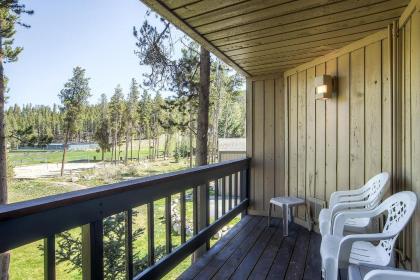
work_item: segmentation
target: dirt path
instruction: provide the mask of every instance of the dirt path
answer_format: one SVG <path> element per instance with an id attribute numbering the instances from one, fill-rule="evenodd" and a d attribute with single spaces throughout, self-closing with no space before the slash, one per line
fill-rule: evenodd
<path id="1" fill-rule="evenodd" d="M 25 166 L 18 166 L 14 168 L 15 178 L 20 179 L 31 179 L 44 178 L 59 177 L 61 169 L 61 163 L 48 163 L 44 164 L 37 164 Z M 68 175 L 76 174 L 84 170 L 93 168 L 102 167 L 100 163 L 89 163 L 67 163 L 65 166 L 65 174 Z"/>

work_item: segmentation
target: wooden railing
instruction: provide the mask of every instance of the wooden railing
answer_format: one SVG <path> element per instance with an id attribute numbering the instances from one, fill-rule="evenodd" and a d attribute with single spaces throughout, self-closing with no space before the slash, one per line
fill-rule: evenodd
<path id="1" fill-rule="evenodd" d="M 125 224 L 126 228 L 125 241 L 126 273 L 127 279 L 155 279 L 164 275 L 204 244 L 232 219 L 240 213 L 245 213 L 248 205 L 249 169 L 249 159 L 242 159 L 215 164 L 103 186 L 51 196 L 33 200 L 0 206 L 0 252 L 4 252 L 38 240 L 44 240 L 44 271 L 45 279 L 55 279 L 55 235 L 64 231 L 81 226 L 83 234 L 83 275 L 85 279 L 102 279 L 104 274 L 103 219 L 118 213 L 126 212 Z M 133 274 L 133 261 L 132 212 L 133 208 L 147 204 L 148 259 L 149 267 L 138 275 Z M 165 198 L 166 256 L 155 263 L 154 224 L 154 201 Z M 171 221 L 171 197 L 175 194 L 180 194 L 181 236 L 181 245 L 172 250 Z M 193 188 L 193 218 L 194 232 L 192 238 L 186 239 L 186 200 L 185 191 Z M 210 210 L 210 184 L 214 193 L 214 222 L 209 224 Z M 198 188 L 206 190 L 206 199 L 198 205 Z M 205 227 L 199 228 L 198 218 L 204 214 L 206 218 Z M 222 203 L 220 212 L 219 198 Z"/>

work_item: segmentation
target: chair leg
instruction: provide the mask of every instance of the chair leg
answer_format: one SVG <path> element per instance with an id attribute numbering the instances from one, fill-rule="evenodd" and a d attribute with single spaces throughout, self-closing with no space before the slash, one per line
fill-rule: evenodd
<path id="1" fill-rule="evenodd" d="M 268 221 L 268 227 L 272 226 L 271 225 L 271 217 L 272 205 L 270 202 L 269 206 Z"/>

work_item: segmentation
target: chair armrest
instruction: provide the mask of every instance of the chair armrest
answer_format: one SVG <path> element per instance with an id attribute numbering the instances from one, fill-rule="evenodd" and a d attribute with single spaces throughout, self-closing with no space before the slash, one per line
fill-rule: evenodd
<path id="1" fill-rule="evenodd" d="M 397 279 L 402 280 L 416 280 L 420 279 L 420 273 L 416 272 L 407 271 L 395 270 L 374 270 L 369 272 L 365 275 L 365 276 L 364 280 L 393 280 Z"/>
<path id="2" fill-rule="evenodd" d="M 341 197 L 349 197 L 353 196 L 362 195 L 365 191 L 362 186 L 359 188 L 354 190 L 344 191 L 338 191 L 334 192 L 331 194 L 328 207 L 331 208 L 337 203 L 338 203 Z"/>
<path id="3" fill-rule="evenodd" d="M 332 224 L 332 234 L 335 235 L 341 236 L 343 235 L 344 227 L 346 220 L 352 218 L 372 218 L 377 216 L 382 213 L 381 209 L 377 208 L 370 210 L 360 209 L 356 209 L 338 212 L 331 220 Z"/>
<path id="4" fill-rule="evenodd" d="M 356 234 L 348 235 L 342 238 L 340 242 L 338 253 L 338 260 L 339 264 L 343 265 L 348 263 L 353 243 L 357 241 L 377 241 L 390 239 L 396 236 L 399 233 L 374 233 L 370 234 Z"/>
<path id="5" fill-rule="evenodd" d="M 341 202 L 332 207 L 331 212 L 332 217 L 334 217 L 338 212 L 345 211 L 351 211 L 351 209 L 357 209 L 364 208 L 369 202 L 364 200 L 362 201 L 357 201 Z M 334 220 L 334 218 L 331 219 Z"/>

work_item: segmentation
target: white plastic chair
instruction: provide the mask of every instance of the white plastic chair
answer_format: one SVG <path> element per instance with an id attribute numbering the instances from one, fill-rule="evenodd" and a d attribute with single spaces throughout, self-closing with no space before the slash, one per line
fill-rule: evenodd
<path id="1" fill-rule="evenodd" d="M 403 280 L 419 280 L 420 278 L 420 273 L 414 272 L 395 270 L 397 271 L 387 270 L 374 270 L 370 272 L 365 276 L 364 280 L 396 280 L 394 279 Z"/>
<path id="2" fill-rule="evenodd" d="M 415 210 L 417 202 L 417 198 L 414 192 L 405 191 L 393 195 L 388 198 L 377 207 L 371 210 L 356 210 L 341 212 L 337 214 L 334 223 L 333 234 L 328 234 L 323 237 L 321 243 L 322 273 L 325 280 L 336 280 L 339 268 L 345 268 L 350 264 L 362 265 L 365 264 L 373 264 L 383 266 L 387 266 L 393 263 L 393 250 L 396 239 L 407 223 Z M 346 220 L 350 218 L 372 218 L 380 215 L 384 213 L 388 215 L 382 232 L 380 233 L 343 235 Z M 371 241 L 380 241 L 377 245 L 372 244 Z"/>
<path id="3" fill-rule="evenodd" d="M 321 235 L 323 236 L 330 233 L 333 226 L 335 217 L 339 212 L 344 210 L 359 209 L 367 210 L 375 208 L 380 202 L 382 198 L 389 186 L 389 175 L 386 171 L 373 177 L 362 187 L 356 190 L 344 191 L 339 191 L 332 193 L 329 204 L 329 208 L 325 208 L 320 211 L 319 218 L 319 227 Z M 372 219 L 365 217 L 359 218 L 350 218 L 345 222 L 346 231 L 355 232 L 364 232 L 368 227 Z"/>

